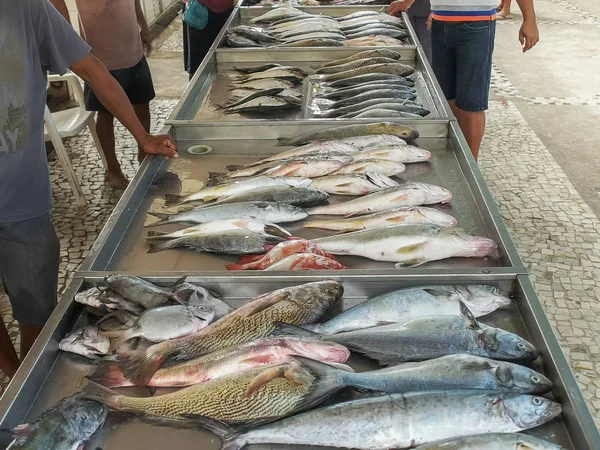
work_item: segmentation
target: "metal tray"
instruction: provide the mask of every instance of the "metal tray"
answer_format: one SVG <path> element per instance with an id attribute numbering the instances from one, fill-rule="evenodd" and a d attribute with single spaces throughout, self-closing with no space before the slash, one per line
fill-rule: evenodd
<path id="1" fill-rule="evenodd" d="M 281 151 L 285 147 L 276 147 L 273 138 L 281 136 L 292 136 L 317 129 L 333 127 L 338 123 L 319 121 L 315 123 L 285 122 L 261 126 L 245 124 L 232 127 L 221 124 L 212 126 L 178 126 L 174 130 L 181 157 L 171 162 L 156 158 L 146 162 L 125 193 L 82 267 L 82 270 L 155 270 L 168 271 L 225 272 L 224 265 L 237 259 L 220 255 L 201 254 L 188 250 L 169 250 L 152 254 L 147 253 L 144 224 L 149 210 L 159 211 L 164 204 L 163 198 L 166 193 L 189 193 L 201 188 L 201 182 L 207 179 L 208 172 L 223 171 L 225 165 L 245 163 Z M 472 273 L 493 270 L 526 273 L 495 207 L 472 162 L 467 157 L 451 123 L 444 121 L 418 121 L 406 124 L 417 127 L 421 135 L 416 144 L 433 152 L 431 163 L 409 164 L 403 178 L 439 184 L 454 192 L 453 204 L 439 207 L 456 216 L 460 226 L 470 233 L 490 237 L 499 244 L 499 252 L 487 258 L 458 258 L 430 263 L 418 268 L 401 270 L 412 272 L 434 273 L 454 271 Z M 349 273 L 376 270 L 397 273 L 392 263 L 377 262 L 357 257 L 339 257 L 340 261 L 351 269 Z M 284 225 L 295 235 L 307 238 L 327 235 L 327 231 L 301 228 L 300 222 Z M 188 155 L 186 151 L 188 147 L 199 143 L 208 144 L 213 148 L 212 152 L 203 156 Z M 341 201 L 339 196 L 332 196 L 331 202 Z M 236 272 L 227 272 L 236 277 Z"/>
<path id="2" fill-rule="evenodd" d="M 498 326 L 517 333 L 528 339 L 542 351 L 542 364 L 535 366 L 554 382 L 555 388 L 550 395 L 563 405 L 563 416 L 529 432 L 539 437 L 558 443 L 567 449 L 578 450 L 594 450 L 600 448 L 600 437 L 567 363 L 527 276 L 489 276 L 481 281 L 500 287 L 504 291 L 514 293 L 515 300 L 507 309 L 497 311 L 485 317 L 484 323 Z M 94 370 L 84 357 L 60 352 L 57 348 L 59 340 L 73 328 L 87 324 L 88 318 L 82 311 L 82 306 L 73 302 L 74 293 L 102 281 L 102 274 L 91 277 L 74 279 L 17 375 L 0 401 L 0 429 L 5 430 L 36 417 L 42 411 L 64 397 L 79 391 L 84 383 L 83 377 Z M 162 450 L 175 442 L 180 450 L 216 450 L 220 448 L 219 439 L 204 430 L 185 430 L 149 424 L 128 416 L 112 412 L 103 428 L 87 446 L 107 450 Z M 256 295 L 286 286 L 322 279 L 322 277 L 301 275 L 293 277 L 249 277 L 234 279 L 223 277 L 189 278 L 194 282 L 221 293 L 231 306 L 238 307 Z M 358 276 L 340 278 L 345 290 L 342 303 L 336 307 L 335 313 L 353 306 L 371 296 L 405 287 L 427 284 L 448 284 L 448 279 L 442 276 L 416 277 L 381 276 L 377 278 Z M 350 362 L 358 371 L 375 367 L 365 359 L 353 356 Z M 247 450 L 267 450 L 300 448 L 317 450 L 317 447 L 287 447 L 278 446 L 250 446 Z M 128 388 L 123 391 L 130 395 L 150 395 L 146 388 Z M 171 285 L 176 279 L 158 276 L 150 279 L 158 284 Z M 5 448 L 12 438 L 6 431 L 0 433 L 0 448 Z M 451 281 L 457 283 L 474 282 L 470 277 L 457 277 Z M 158 394 L 167 391 L 159 388 Z"/>
<path id="3" fill-rule="evenodd" d="M 275 62 L 298 67 L 312 73 L 312 65 L 345 57 L 363 50 L 353 48 L 337 49 L 222 49 L 210 51 L 194 76 L 169 119 L 169 123 L 180 121 L 190 121 L 196 123 L 206 122 L 273 121 L 317 118 L 312 115 L 310 107 L 318 85 L 306 78 L 298 87 L 303 93 L 301 110 L 277 112 L 266 114 L 225 114 L 221 108 L 230 98 L 229 90 L 235 85 L 233 78 L 236 74 L 234 67 L 251 67 L 266 62 Z M 415 68 L 415 72 L 411 77 L 415 82 L 418 99 L 431 113 L 422 120 L 451 117 L 444 98 L 438 94 L 431 70 L 420 48 L 402 52 L 402 62 Z M 343 121 L 348 119 L 337 119 Z"/>

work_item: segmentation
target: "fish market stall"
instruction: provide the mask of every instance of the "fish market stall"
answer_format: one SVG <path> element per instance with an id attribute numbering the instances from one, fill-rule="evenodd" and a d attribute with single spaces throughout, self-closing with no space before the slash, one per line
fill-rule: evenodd
<path id="1" fill-rule="evenodd" d="M 549 379 L 554 384 L 548 398 L 561 403 L 562 413 L 546 423 L 525 433 L 562 445 L 563 449 L 590 450 L 600 447 L 600 438 L 572 374 L 547 321 L 527 276 L 490 275 L 476 281 L 491 285 L 513 296 L 509 304 L 503 302 L 485 311 L 479 311 L 477 315 L 485 314 L 480 320 L 487 325 L 500 327 L 525 339 L 541 352 L 541 357 L 528 365 Z M 91 323 L 94 319 L 84 310 L 82 305 L 73 301 L 75 294 L 87 288 L 102 284 L 102 277 L 95 276 L 74 280 L 44 330 L 33 350 L 37 357 L 28 359 L 0 402 L 0 427 L 5 430 L 32 418 L 61 399 L 81 390 L 85 384 L 84 377 L 94 372 L 96 366 L 80 355 L 59 351 L 58 345 L 62 338 L 72 330 Z M 215 435 L 203 430 L 157 426 L 132 416 L 111 412 L 105 424 L 89 443 L 90 448 L 99 447 L 106 450 L 160 449 L 176 441 L 182 450 L 201 448 L 218 450 L 222 444 Z M 323 277 L 310 275 L 262 278 L 192 277 L 185 281 L 198 284 L 221 295 L 223 300 L 236 309 L 253 297 L 276 289 L 317 281 Z M 344 290 L 341 301 L 327 311 L 324 320 L 377 295 L 413 286 L 431 286 L 448 284 L 445 276 L 402 278 L 395 276 L 383 275 L 376 278 L 360 276 L 343 276 L 340 280 Z M 377 365 L 370 359 L 355 354 L 346 362 L 358 372 L 375 369 Z M 167 288 L 177 282 L 174 277 L 148 276 L 149 280 Z M 119 388 L 122 394 L 143 397 L 150 395 L 147 388 Z M 250 445 L 248 450 L 289 448 L 279 444 L 267 445 Z M 352 398 L 358 394 L 347 391 L 332 398 L 331 402 Z M 452 280 L 456 285 L 466 285 L 474 282 L 467 275 Z M 0 436 L 0 446 L 4 447 L 13 439 L 4 431 Z M 173 388 L 158 388 L 157 394 L 172 392 Z M 478 425 L 463 422 L 460 428 Z M 325 448 L 315 446 L 290 448 Z"/>

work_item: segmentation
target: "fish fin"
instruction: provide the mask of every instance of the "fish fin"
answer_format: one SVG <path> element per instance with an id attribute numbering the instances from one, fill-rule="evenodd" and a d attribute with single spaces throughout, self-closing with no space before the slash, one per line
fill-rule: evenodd
<path id="1" fill-rule="evenodd" d="M 288 233 L 286 234 L 284 229 L 281 228 L 276 226 L 266 224 L 264 228 L 264 232 L 270 235 L 285 238 L 289 237 L 292 234 Z"/>
<path id="2" fill-rule="evenodd" d="M 148 211 L 148 214 L 153 216 L 159 218 L 159 220 L 143 226 L 146 228 L 161 225 L 168 222 L 170 215 L 165 213 L 159 213 Z"/>
<path id="3" fill-rule="evenodd" d="M 168 241 L 159 243 L 151 243 L 147 253 L 154 253 L 170 249 L 172 244 L 171 240 Z"/>
<path id="4" fill-rule="evenodd" d="M 302 400 L 296 405 L 294 413 L 306 410 L 320 404 L 325 398 L 329 397 L 341 389 L 345 386 L 345 375 L 348 373 L 321 362 L 298 356 L 294 356 L 293 359 L 298 360 L 303 368 L 316 378 L 315 379 L 309 389 L 303 396 Z M 298 368 L 294 368 L 290 371 L 298 371 Z M 291 377 L 292 373 L 287 376 Z"/>
<path id="5" fill-rule="evenodd" d="M 408 194 L 401 194 L 403 195 L 399 195 L 393 198 L 391 201 L 392 202 L 404 201 L 407 200 L 408 196 Z"/>
<path id="6" fill-rule="evenodd" d="M 417 267 L 428 262 L 428 260 L 422 259 L 410 259 L 402 262 L 399 262 L 395 264 L 395 268 L 412 268 Z"/>
<path id="7" fill-rule="evenodd" d="M 111 344 L 109 348 L 109 353 L 113 352 L 126 342 L 135 337 L 135 331 L 131 328 L 126 330 L 118 335 L 112 336 L 117 339 L 111 340 Z M 102 332 L 99 334 L 108 333 L 106 332 Z M 115 331 L 114 333 L 119 333 Z M 107 332 L 110 333 L 112 332 Z"/>
<path id="8" fill-rule="evenodd" d="M 275 296 L 276 291 L 274 292 L 270 292 L 257 297 L 251 300 L 243 308 L 243 310 L 238 310 L 241 317 L 248 317 L 252 316 L 277 303 L 286 298 L 289 294 L 285 292 Z"/>
<path id="9" fill-rule="evenodd" d="M 120 410 L 124 410 L 120 400 L 123 396 L 107 388 L 96 383 L 90 381 L 83 390 L 81 396 L 85 399 L 94 400 L 98 402 L 106 405 L 113 409 Z"/>
<path id="10" fill-rule="evenodd" d="M 226 169 L 231 172 L 232 171 L 233 171 L 246 167 L 246 165 L 225 165 Z"/>
<path id="11" fill-rule="evenodd" d="M 109 319 L 114 318 L 118 320 L 123 323 L 123 327 L 118 329 L 112 330 L 105 330 L 108 331 L 124 331 L 127 329 L 132 327 L 134 322 L 131 318 L 124 320 L 122 316 L 126 313 L 122 310 L 117 310 L 105 315 L 98 320 L 94 325 L 98 325 Z M 129 314 L 134 317 L 136 316 L 130 313 Z"/>
<path id="12" fill-rule="evenodd" d="M 481 328 L 477 320 L 473 314 L 465 304 L 462 300 L 459 300 L 460 313 L 462 317 L 470 323 L 471 328 L 475 329 L 476 330 L 480 330 Z"/>
<path id="13" fill-rule="evenodd" d="M 460 367 L 465 370 L 474 371 L 480 371 L 492 369 L 493 367 L 488 361 L 484 360 L 473 360 L 466 362 L 462 362 L 460 363 Z"/>
<path id="14" fill-rule="evenodd" d="M 154 349 L 158 344 L 143 350 L 138 350 L 117 355 L 117 364 L 125 376 L 138 386 L 145 386 L 150 380 L 154 374 L 160 367 L 166 357 Z"/>
<path id="15" fill-rule="evenodd" d="M 344 183 L 342 183 L 336 184 L 336 187 L 347 187 L 352 185 L 352 183 L 348 182 Z"/>
<path id="16" fill-rule="evenodd" d="M 228 180 L 230 175 L 229 173 L 221 172 L 210 172 L 209 171 L 208 176 L 207 184 L 211 186 L 217 185 L 222 183 Z"/>
<path id="17" fill-rule="evenodd" d="M 243 264 L 240 264 L 233 263 L 229 264 L 226 264 L 225 267 L 226 269 L 231 271 L 242 270 L 246 270 L 246 269 Z"/>
<path id="18" fill-rule="evenodd" d="M 294 325 L 282 322 L 274 322 L 275 330 L 270 334 L 273 336 L 304 336 L 317 337 L 321 336 L 320 334 Z"/>
<path id="19" fill-rule="evenodd" d="M 273 355 L 267 354 L 263 354 L 265 355 L 260 355 L 252 357 L 246 358 L 240 361 L 240 363 L 245 364 L 250 364 L 254 363 L 263 364 L 269 364 L 274 363 L 278 360 Z"/>
<path id="20" fill-rule="evenodd" d="M 420 249 L 426 246 L 426 244 L 422 243 L 418 243 L 420 244 L 409 245 L 402 247 L 398 248 L 395 253 L 400 254 L 406 254 L 418 251 Z"/>
<path id="21" fill-rule="evenodd" d="M 98 363 L 97 368 L 93 374 L 86 376 L 89 380 L 108 388 L 115 388 L 129 386 L 131 383 L 123 374 L 116 363 L 112 361 L 102 361 Z"/>
<path id="22" fill-rule="evenodd" d="M 183 203 L 186 196 L 174 194 L 165 194 L 164 197 L 165 206 L 175 206 L 180 205 Z"/>
<path id="23" fill-rule="evenodd" d="M 167 232 L 159 231 L 154 231 L 150 230 L 147 234 L 148 237 L 153 237 L 164 236 L 170 233 Z"/>
<path id="24" fill-rule="evenodd" d="M 223 439 L 227 439 L 235 433 L 234 429 L 228 425 L 222 422 L 203 415 L 190 413 L 181 414 L 181 417 L 186 419 L 193 423 L 202 427 L 208 430 Z"/>
<path id="25" fill-rule="evenodd" d="M 184 276 L 175 281 L 173 285 L 171 287 L 171 291 L 173 291 L 180 285 L 186 282 L 187 276 L 188 275 L 184 275 Z"/>
<path id="26" fill-rule="evenodd" d="M 405 222 L 405 219 L 401 217 L 390 217 L 392 218 L 388 218 L 384 221 L 391 223 L 401 223 Z"/>
<path id="27" fill-rule="evenodd" d="M 250 383 L 246 391 L 241 398 L 249 398 L 264 385 L 273 379 L 281 377 L 284 373 L 281 367 L 272 367 L 267 369 L 266 369 L 257 375 Z"/>

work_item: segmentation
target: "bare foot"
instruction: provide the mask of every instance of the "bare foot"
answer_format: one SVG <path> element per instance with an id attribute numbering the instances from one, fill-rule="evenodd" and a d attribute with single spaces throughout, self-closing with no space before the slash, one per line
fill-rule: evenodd
<path id="1" fill-rule="evenodd" d="M 116 190 L 125 190 L 129 184 L 129 180 L 122 173 L 118 173 L 108 172 L 106 176 L 106 180 L 108 181 L 109 186 Z"/>

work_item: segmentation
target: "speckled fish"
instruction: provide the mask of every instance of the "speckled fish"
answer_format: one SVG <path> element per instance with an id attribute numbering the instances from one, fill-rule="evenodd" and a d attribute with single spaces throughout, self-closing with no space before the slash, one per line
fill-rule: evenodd
<path id="1" fill-rule="evenodd" d="M 177 294 L 187 306 L 203 306 L 209 310 L 213 310 L 215 312 L 215 316 L 214 320 L 217 320 L 233 311 L 233 308 L 223 301 L 218 294 L 201 286 L 187 282 L 179 284 L 173 291 Z"/>
<path id="2" fill-rule="evenodd" d="M 131 301 L 138 303 L 146 309 L 150 309 L 164 304 L 170 301 L 181 303 L 181 299 L 171 291 L 179 284 L 184 282 L 186 277 L 177 280 L 171 288 L 167 289 L 158 286 L 139 277 L 114 273 L 109 275 L 104 278 L 104 282 L 109 288 L 125 297 Z"/>
<path id="3" fill-rule="evenodd" d="M 369 91 L 336 101 L 331 105 L 331 109 L 336 109 L 347 106 L 354 105 L 363 101 L 377 98 L 380 99 L 385 99 L 379 103 L 385 103 L 385 100 L 393 98 L 407 100 L 415 100 L 417 95 L 413 92 L 393 89 L 378 89 L 376 90 Z"/>
<path id="4" fill-rule="evenodd" d="M 341 344 L 350 349 L 358 352 L 385 365 L 428 360 L 452 354 L 467 354 L 505 361 L 519 362 L 532 360 L 538 357 L 540 353 L 532 344 L 516 334 L 497 328 L 479 324 L 477 320 L 464 304 L 460 303 L 461 315 L 423 316 L 404 323 L 397 323 L 320 336 L 324 340 Z M 312 332 L 293 325 L 278 323 L 276 335 L 319 336 Z"/>
<path id="5" fill-rule="evenodd" d="M 326 373 L 319 372 L 321 365 L 315 368 L 293 362 L 255 369 L 229 375 L 182 389 L 173 393 L 144 398 L 121 395 L 97 384 L 88 384 L 82 394 L 86 398 L 101 402 L 116 410 L 139 414 L 150 420 L 174 424 L 186 425 L 192 423 L 201 424 L 200 419 L 204 418 L 232 425 L 255 426 L 273 421 L 315 406 L 339 390 L 341 386 L 331 382 Z"/>
<path id="6" fill-rule="evenodd" d="M 224 184 L 210 187 L 206 187 L 195 193 L 184 196 L 169 194 L 165 194 L 165 205 L 170 206 L 179 205 L 187 202 L 196 201 L 203 201 L 207 202 L 215 200 L 222 200 L 231 196 L 245 192 L 249 190 L 261 187 L 280 186 L 307 187 L 310 183 L 310 179 L 299 177 L 277 177 L 258 176 L 239 180 L 232 180 Z"/>
<path id="7" fill-rule="evenodd" d="M 225 317 L 193 335 L 156 344 L 143 351 L 129 353 L 118 357 L 119 366 L 125 375 L 138 385 L 145 385 L 167 358 L 174 357 L 180 361 L 187 360 L 236 344 L 270 335 L 275 329 L 275 322 L 279 321 L 301 325 L 314 322 L 331 306 L 339 301 L 343 292 L 343 286 L 335 281 L 320 281 L 281 289 L 261 295 Z"/>
<path id="8" fill-rule="evenodd" d="M 402 84 L 396 84 L 392 82 L 371 82 L 360 84 L 360 85 L 330 90 L 326 90 L 323 94 L 319 94 L 319 97 L 330 100 L 338 100 L 355 96 L 373 90 L 389 89 L 391 88 L 409 93 L 416 93 L 416 88 Z"/>
<path id="9" fill-rule="evenodd" d="M 333 160 L 339 161 L 345 164 L 353 161 L 353 155 L 359 151 L 353 147 L 351 154 L 345 151 L 340 152 L 330 149 L 324 148 L 319 151 L 303 154 L 281 159 L 277 158 L 267 161 L 258 161 L 253 163 L 242 165 L 227 165 L 226 167 L 229 171 L 236 172 L 236 174 L 252 173 L 256 171 L 264 171 L 264 169 L 268 169 L 284 163 L 288 161 L 310 161 Z"/>
<path id="10" fill-rule="evenodd" d="M 365 159 L 356 161 L 343 166 L 331 174 L 342 174 L 363 173 L 370 172 L 379 173 L 388 176 L 393 176 L 401 173 L 405 171 L 405 164 L 383 159 Z"/>
<path id="11" fill-rule="evenodd" d="M 282 270 L 286 271 L 307 270 L 339 270 L 349 268 L 332 259 L 312 253 L 299 253 L 287 257 L 269 266 L 263 270 L 270 271 L 275 271 Z"/>
<path id="12" fill-rule="evenodd" d="M 311 185 L 315 188 L 332 194 L 343 195 L 363 195 L 379 191 L 391 187 L 398 186 L 398 183 L 387 176 L 376 172 L 366 172 L 357 174 L 331 175 L 323 177 L 314 178 Z"/>
<path id="13" fill-rule="evenodd" d="M 266 79 L 261 79 L 243 82 L 237 84 L 236 88 L 258 89 L 261 90 L 276 88 L 290 89 L 294 87 L 294 83 L 289 81 L 280 79 L 272 78 Z"/>
<path id="14" fill-rule="evenodd" d="M 397 290 L 373 297 L 345 311 L 324 323 L 312 328 L 313 331 L 323 334 L 331 334 L 368 328 L 388 323 L 405 323 L 411 320 L 428 316 L 455 316 L 460 314 L 460 301 L 464 304 L 475 317 L 481 317 L 510 304 L 510 299 L 504 296 L 497 288 L 486 285 L 442 285 L 438 286 L 426 286 Z"/>
<path id="15" fill-rule="evenodd" d="M 113 338 L 109 352 L 113 351 L 131 339 L 141 337 L 150 342 L 159 342 L 184 336 L 198 331 L 209 325 L 215 317 L 215 312 L 203 306 L 192 306 L 174 305 L 154 308 L 143 313 L 130 328 L 114 331 L 109 331 L 101 332 L 101 335 Z"/>
<path id="16" fill-rule="evenodd" d="M 287 43 L 275 45 L 274 47 L 336 47 L 343 46 L 342 41 L 336 39 L 328 38 L 312 38 L 310 39 L 305 39 L 294 41 Z"/>
<path id="17" fill-rule="evenodd" d="M 231 346 L 185 362 L 172 365 L 159 369 L 149 382 L 147 386 L 162 387 L 183 387 L 208 381 L 264 366 L 292 362 L 294 356 L 301 356 L 319 361 L 331 363 L 344 363 L 350 356 L 349 350 L 339 344 L 325 342 L 321 340 L 305 337 L 287 336 L 262 338 Z M 133 386 L 130 380 L 124 377 L 116 364 L 112 362 L 101 362 L 94 374 L 88 377 L 91 380 L 110 388 Z"/>
<path id="18" fill-rule="evenodd" d="M 311 220 L 304 222 L 303 226 L 307 228 L 318 228 L 346 232 L 376 228 L 394 224 L 431 224 L 443 227 L 452 227 L 456 225 L 457 221 L 453 216 L 432 208 L 422 207 L 407 207 L 405 208 L 399 208 L 371 214 L 340 219 L 334 219 L 330 218 L 319 220 Z"/>
<path id="19" fill-rule="evenodd" d="M 277 39 L 264 32 L 261 28 L 246 26 L 248 25 L 238 25 L 228 30 L 228 33 L 234 33 L 241 36 L 256 42 L 263 44 L 270 44 L 278 41 Z"/>
<path id="20" fill-rule="evenodd" d="M 63 351 L 74 353 L 84 356 L 91 359 L 97 359 L 103 357 L 109 352 L 110 344 L 109 338 L 100 334 L 100 329 L 96 326 L 87 326 L 76 330 L 66 335 L 59 343 L 59 349 Z"/>
<path id="21" fill-rule="evenodd" d="M 431 157 L 431 152 L 412 145 L 401 145 L 403 146 L 383 147 L 371 149 L 363 149 L 360 153 L 352 155 L 355 161 L 359 161 L 367 159 L 388 160 L 400 163 L 415 163 L 428 161 Z"/>
<path id="22" fill-rule="evenodd" d="M 371 50 L 368 50 L 356 53 L 348 57 L 312 66 L 317 69 L 345 64 L 356 60 L 368 58 L 372 58 L 383 57 L 392 59 L 397 60 L 401 58 L 401 54 L 400 53 L 390 49 L 375 49 Z"/>
<path id="23" fill-rule="evenodd" d="M 302 253 L 317 254 L 332 259 L 332 255 L 322 250 L 315 244 L 310 241 L 298 238 L 285 241 L 278 244 L 268 251 L 266 255 L 260 255 L 256 258 L 240 259 L 237 264 L 227 264 L 226 267 L 229 270 L 263 270 L 272 265 L 292 255 Z"/>
<path id="24" fill-rule="evenodd" d="M 398 84 L 402 84 L 406 86 L 414 86 L 415 84 L 412 79 L 392 74 L 378 73 L 369 73 L 371 74 L 360 75 L 331 82 L 326 84 L 327 87 L 332 88 L 336 88 L 361 85 L 365 83 L 380 82 L 384 83 L 391 82 Z"/>
<path id="25" fill-rule="evenodd" d="M 333 74 L 321 75 L 314 75 L 310 77 L 318 81 L 331 82 L 367 74 L 371 74 L 375 73 L 380 74 L 390 74 L 404 77 L 410 75 L 415 72 L 413 68 L 404 64 L 397 62 L 392 63 L 375 64 L 344 71 Z"/>
<path id="26" fill-rule="evenodd" d="M 251 217 L 270 222 L 278 223 L 285 222 L 290 222 L 301 220 L 307 216 L 307 213 L 302 209 L 292 205 L 266 202 L 244 202 L 244 203 L 210 206 L 196 210 L 196 209 L 173 215 L 161 213 L 150 212 L 148 213 L 159 218 L 161 220 L 145 226 L 148 227 L 181 222 L 202 223 L 215 220 L 245 217 Z"/>
<path id="27" fill-rule="evenodd" d="M 14 450 L 66 450 L 83 449 L 86 443 L 97 430 L 103 425 L 108 413 L 108 408 L 100 403 L 82 399 L 79 393 L 75 395 L 65 398 L 51 408 L 47 409 L 35 421 L 16 426 L 13 430 L 15 440 L 6 448 Z"/>
<path id="28" fill-rule="evenodd" d="M 489 255 L 497 249 L 497 244 L 489 238 L 467 235 L 453 228 L 443 228 L 435 225 L 425 224 L 401 224 L 358 231 L 335 236 L 330 236 L 312 239 L 325 250 L 335 255 L 354 255 L 380 261 L 396 262 L 395 268 L 410 267 L 415 267 L 425 263 L 455 257 L 484 257 Z"/>
<path id="29" fill-rule="evenodd" d="M 298 16 L 302 16 L 308 14 L 304 12 L 295 8 L 289 7 L 278 7 L 260 16 L 254 18 L 249 21 L 252 23 L 269 23 L 277 21 L 283 19 Z"/>
<path id="30" fill-rule="evenodd" d="M 269 246 L 280 242 L 285 239 L 278 236 L 257 233 L 247 230 L 228 230 L 230 231 L 215 232 L 210 234 L 194 235 L 174 239 L 160 243 L 151 243 L 148 253 L 154 253 L 167 250 L 181 248 L 187 248 L 199 252 L 203 252 L 230 255 L 238 255 L 264 253 Z"/>
<path id="31" fill-rule="evenodd" d="M 424 445 L 418 447 L 418 450 L 566 450 L 560 446 L 533 436 L 517 433 L 485 433 L 478 435 L 447 439 Z"/>
<path id="32" fill-rule="evenodd" d="M 548 422 L 561 413 L 561 405 L 543 397 L 524 394 L 478 393 L 471 391 L 451 391 L 384 395 L 345 402 L 317 409 L 239 434 L 234 434 L 224 427 L 212 427 L 213 431 L 221 435 L 226 440 L 222 450 L 238 450 L 249 444 L 297 445 L 339 447 L 367 450 L 408 449 L 422 444 L 481 433 L 488 435 L 493 432 L 508 433 L 530 429 Z"/>
<path id="33" fill-rule="evenodd" d="M 267 222 L 252 218 L 241 218 L 239 219 L 227 219 L 208 222 L 180 230 L 171 233 L 151 231 L 148 232 L 147 240 L 167 240 L 196 235 L 201 235 L 234 230 L 248 230 L 256 233 L 284 237 L 292 236 L 289 232 L 277 224 Z"/>
<path id="34" fill-rule="evenodd" d="M 382 64 L 386 63 L 391 64 L 397 63 L 397 60 L 389 58 L 381 57 L 377 57 L 371 58 L 360 59 L 334 66 L 329 66 L 325 68 L 319 69 L 314 73 L 321 74 L 331 74 L 338 73 L 357 68 L 377 64 Z"/>
<path id="35" fill-rule="evenodd" d="M 278 138 L 278 146 L 294 146 L 307 144 L 313 141 L 342 140 L 346 138 L 369 135 L 393 135 L 408 140 L 413 140 L 419 137 L 418 132 L 412 128 L 400 124 L 389 122 L 380 122 L 378 123 L 351 125 L 325 129 L 308 133 L 292 138 Z"/>
<path id="36" fill-rule="evenodd" d="M 94 287 L 85 291 L 77 293 L 74 298 L 76 302 L 93 307 L 103 312 L 108 313 L 120 310 L 127 311 L 132 313 L 138 315 L 145 309 L 136 303 L 129 300 L 117 293 L 105 288 Z"/>
<path id="37" fill-rule="evenodd" d="M 452 198 L 452 193 L 444 188 L 430 184 L 417 182 L 406 182 L 397 187 L 393 187 L 358 198 L 341 203 L 312 208 L 307 211 L 311 215 L 317 214 L 340 215 L 348 216 L 351 215 L 358 215 L 384 211 L 401 207 L 410 207 L 415 206 L 449 202 Z"/>
<path id="38" fill-rule="evenodd" d="M 430 114 L 429 110 L 425 109 L 422 105 L 414 103 L 406 103 L 400 99 L 371 99 L 351 106 L 334 109 L 330 115 L 343 118 L 367 117 L 375 113 L 371 111 L 377 111 L 384 110 L 402 114 L 417 115 L 419 119 Z"/>

